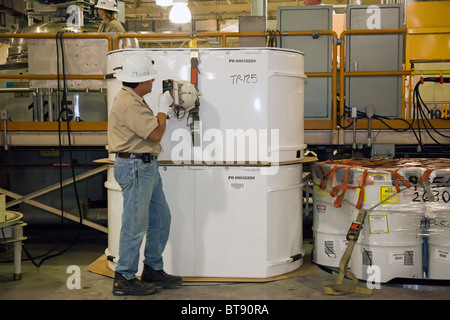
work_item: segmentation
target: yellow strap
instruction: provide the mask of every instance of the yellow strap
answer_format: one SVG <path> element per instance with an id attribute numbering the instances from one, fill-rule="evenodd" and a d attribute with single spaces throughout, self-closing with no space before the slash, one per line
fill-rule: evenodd
<path id="1" fill-rule="evenodd" d="M 348 233 L 347 237 L 349 241 L 348 245 L 340 261 L 339 268 L 339 272 L 336 284 L 328 285 L 324 286 L 323 290 L 324 294 L 331 295 L 340 295 L 354 293 L 372 295 L 372 290 L 368 288 L 362 287 L 357 287 L 358 281 L 355 275 L 347 270 L 348 264 L 356 242 L 359 235 L 360 229 L 358 229 L 356 233 Z M 366 213 L 366 210 L 359 210 L 359 212 L 356 221 L 361 227 L 364 221 Z M 345 278 L 351 279 L 351 284 L 343 284 Z"/>
<path id="2" fill-rule="evenodd" d="M 324 294 L 331 295 L 341 295 L 355 293 L 371 295 L 372 294 L 372 290 L 368 288 L 362 287 L 357 286 L 358 280 L 355 275 L 351 272 L 348 271 L 342 272 L 340 268 L 340 272 L 337 279 L 336 284 L 328 285 L 324 286 L 323 290 Z M 343 282 L 345 277 L 351 280 L 351 284 L 344 284 Z M 343 256 L 342 261 L 346 258 L 348 265 L 348 258 Z"/>

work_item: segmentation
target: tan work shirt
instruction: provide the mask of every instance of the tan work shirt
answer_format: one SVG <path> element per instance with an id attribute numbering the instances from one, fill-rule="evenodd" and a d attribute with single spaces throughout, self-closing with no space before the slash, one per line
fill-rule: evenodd
<path id="1" fill-rule="evenodd" d="M 147 138 L 151 132 L 159 126 L 158 120 L 143 98 L 136 94 L 134 90 L 128 87 L 122 87 L 114 100 L 108 120 L 108 128 L 107 132 L 108 140 L 108 151 L 111 153 L 121 152 L 136 153 L 151 153 L 158 156 L 161 151 L 161 147 L 159 143 L 150 142 Z"/>
<path id="2" fill-rule="evenodd" d="M 125 29 L 119 20 L 115 19 L 112 20 L 108 22 L 102 22 L 98 30 L 98 32 L 118 32 L 125 33 L 126 31 Z"/>

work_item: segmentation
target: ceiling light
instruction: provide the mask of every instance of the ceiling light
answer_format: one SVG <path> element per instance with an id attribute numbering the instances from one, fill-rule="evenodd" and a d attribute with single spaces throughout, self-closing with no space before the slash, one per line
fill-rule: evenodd
<path id="1" fill-rule="evenodd" d="M 156 4 L 163 7 L 169 6 L 173 5 L 173 0 L 156 0 Z"/>
<path id="2" fill-rule="evenodd" d="M 191 13 L 188 7 L 187 6 L 187 0 L 175 0 L 175 1 L 171 10 L 169 14 L 169 20 L 174 23 L 187 23 L 191 21 Z"/>

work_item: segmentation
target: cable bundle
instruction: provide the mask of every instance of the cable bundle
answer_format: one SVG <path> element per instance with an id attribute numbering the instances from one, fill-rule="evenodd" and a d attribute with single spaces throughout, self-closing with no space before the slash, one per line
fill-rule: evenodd
<path id="1" fill-rule="evenodd" d="M 441 145 L 432 135 L 428 129 L 428 127 L 432 129 L 435 133 L 445 138 L 450 138 L 450 137 L 438 131 L 430 122 L 428 116 L 432 114 L 429 108 L 427 107 L 422 98 L 419 91 L 420 85 L 426 82 L 433 82 L 443 84 L 445 83 L 450 84 L 450 78 L 438 77 L 429 77 L 427 78 L 422 78 L 416 85 L 413 92 L 413 104 L 414 108 L 413 117 L 413 124 L 416 119 L 417 121 L 417 126 L 418 134 L 415 133 L 414 128 L 413 130 L 420 147 L 422 147 L 422 139 L 420 123 L 422 121 L 423 127 L 429 136 L 436 144 Z M 439 118 L 445 120 L 450 120 L 449 118 Z"/>
<path id="2" fill-rule="evenodd" d="M 277 30 L 267 30 L 267 31 L 269 34 L 267 41 L 267 47 L 277 47 L 277 33 L 280 38 L 280 47 L 282 47 L 282 38 L 281 31 Z"/>
<path id="3" fill-rule="evenodd" d="M 72 117 L 70 116 L 69 111 L 71 111 L 68 106 L 66 80 L 65 59 L 63 37 L 64 31 L 59 31 L 56 36 L 57 62 L 57 92 L 60 92 L 60 55 L 61 57 L 62 74 L 63 84 L 62 107 L 58 112 L 58 126 L 59 146 L 60 150 L 59 155 L 59 167 L 60 189 L 61 213 L 61 223 L 64 223 L 64 217 L 63 184 L 62 169 L 63 165 L 62 160 L 62 150 L 63 152 L 61 134 L 61 121 L 65 121 L 67 125 L 67 129 L 69 150 L 71 171 L 74 182 L 74 189 L 78 207 L 80 221 L 79 222 L 79 227 L 76 235 L 68 247 L 55 254 L 50 255 L 58 246 L 61 240 L 59 239 L 53 248 L 46 253 L 38 257 L 32 257 L 24 245 L 23 248 L 27 256 L 36 267 L 40 267 L 43 263 L 45 261 L 50 258 L 55 257 L 69 250 L 77 241 L 81 232 L 82 220 L 82 216 L 78 192 L 75 178 L 73 153 L 70 132 L 70 121 Z M 34 260 L 37 258 L 42 258 L 39 263 Z M 65 114 L 65 118 L 62 116 Z"/>
<path id="4" fill-rule="evenodd" d="M 404 118 L 390 118 L 374 114 L 371 118 L 380 121 L 388 128 L 397 132 L 405 132 L 411 129 L 418 143 L 419 147 L 418 151 L 421 152 L 423 147 L 422 134 L 422 129 L 424 129 L 428 135 L 436 144 L 441 145 L 441 143 L 437 141 L 429 130 L 430 128 L 437 134 L 445 138 L 450 138 L 450 136 L 444 134 L 438 131 L 432 124 L 428 115 L 433 115 L 433 112 L 427 107 L 422 98 L 419 91 L 420 85 L 426 82 L 433 82 L 443 84 L 450 84 L 450 78 L 438 77 L 431 77 L 427 78 L 422 78 L 415 86 L 413 93 L 413 103 L 414 109 L 411 123 Z M 407 123 L 409 127 L 402 129 L 397 129 L 390 126 L 385 120 L 389 120 L 400 120 Z M 345 106 L 344 109 L 345 110 L 344 114 L 339 117 L 338 122 L 342 129 L 347 129 L 353 125 L 357 125 L 353 122 L 346 126 L 342 126 L 341 123 L 342 119 L 346 116 L 351 117 L 351 108 Z M 358 110 L 356 120 L 365 119 L 369 119 L 366 113 Z M 442 116 L 438 119 L 445 120 L 450 120 L 448 117 L 444 118 Z M 413 127 L 417 121 L 417 130 Z"/>

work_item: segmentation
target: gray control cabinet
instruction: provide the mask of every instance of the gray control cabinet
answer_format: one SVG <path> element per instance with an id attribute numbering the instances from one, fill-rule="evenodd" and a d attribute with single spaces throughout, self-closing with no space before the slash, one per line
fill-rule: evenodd
<path id="1" fill-rule="evenodd" d="M 295 31 L 324 30 L 332 30 L 332 15 L 333 9 L 331 5 L 319 6 L 279 6 L 277 13 L 277 29 L 284 32 Z M 283 36 L 282 41 L 278 41 L 278 46 L 300 51 L 305 54 L 305 72 L 332 72 L 332 37 L 327 35 L 319 35 L 319 37 L 305 36 Z M 310 77 L 306 79 L 305 88 L 305 99 L 304 118 L 310 120 L 327 120 L 331 119 L 332 105 L 332 82 L 331 77 Z"/>
<path id="2" fill-rule="evenodd" d="M 372 34 L 368 35 L 346 35 L 346 71 L 402 71 L 404 52 L 404 37 L 400 34 Z M 354 76 L 345 78 L 345 105 L 350 108 L 355 107 L 359 110 L 365 112 L 368 106 L 373 106 L 374 114 L 394 118 L 402 116 L 402 76 Z M 371 6 L 353 5 L 346 8 L 347 30 L 390 29 L 403 28 L 403 5 L 381 5 Z"/>

